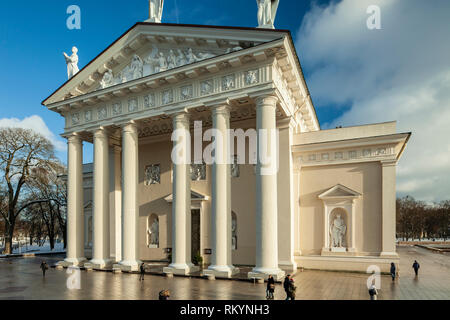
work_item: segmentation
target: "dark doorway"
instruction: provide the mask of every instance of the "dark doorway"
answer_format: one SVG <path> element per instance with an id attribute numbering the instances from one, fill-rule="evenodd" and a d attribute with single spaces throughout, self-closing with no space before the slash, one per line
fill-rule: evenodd
<path id="1" fill-rule="evenodd" d="M 198 209 L 194 209 L 196 210 L 191 210 L 191 249 L 192 261 L 196 255 L 200 253 L 200 210 Z"/>

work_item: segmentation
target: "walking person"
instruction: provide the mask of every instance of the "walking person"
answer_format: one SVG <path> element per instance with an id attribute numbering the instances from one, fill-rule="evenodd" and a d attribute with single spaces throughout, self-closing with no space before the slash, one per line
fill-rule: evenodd
<path id="1" fill-rule="evenodd" d="M 144 279 L 145 272 L 145 268 L 144 263 L 141 263 L 140 268 L 140 274 L 139 281 L 143 281 Z"/>
<path id="2" fill-rule="evenodd" d="M 48 266 L 46 262 L 44 261 L 42 261 L 40 267 L 43 273 L 43 277 L 45 278 L 45 274 L 47 269 L 48 269 Z"/>
<path id="3" fill-rule="evenodd" d="M 289 300 L 290 297 L 289 292 L 290 279 L 290 275 L 288 273 L 285 278 L 283 284 L 284 289 L 286 294 L 286 299 L 284 300 Z"/>
<path id="4" fill-rule="evenodd" d="M 413 268 L 415 272 L 415 276 L 417 277 L 418 276 L 418 272 L 420 267 L 419 262 L 418 264 L 417 260 L 415 260 L 412 266 L 412 268 Z"/>
<path id="5" fill-rule="evenodd" d="M 289 279 L 289 288 L 288 293 L 289 291 L 289 296 L 290 300 L 295 300 L 297 287 L 295 285 L 294 280 L 291 276 Z"/>
<path id="6" fill-rule="evenodd" d="M 394 262 L 392 262 L 391 265 L 390 269 L 390 273 L 392 278 L 392 281 L 394 281 L 396 277 L 396 268 Z"/>
<path id="7" fill-rule="evenodd" d="M 369 289 L 370 300 L 377 300 L 378 291 L 377 290 L 375 284 L 372 284 L 370 288 Z"/>
<path id="8" fill-rule="evenodd" d="M 275 281 L 272 275 L 269 275 L 267 284 L 266 295 L 267 300 L 272 300 L 274 299 Z"/>

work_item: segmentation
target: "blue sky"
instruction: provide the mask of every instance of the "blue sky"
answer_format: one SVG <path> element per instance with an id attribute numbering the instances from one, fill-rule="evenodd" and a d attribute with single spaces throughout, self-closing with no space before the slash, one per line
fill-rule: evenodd
<path id="1" fill-rule="evenodd" d="M 280 29 L 289 29 L 292 33 L 322 128 L 398 120 L 398 132 L 413 132 L 413 136 L 398 167 L 397 188 L 399 195 L 409 194 L 428 201 L 433 201 L 450 198 L 450 144 L 447 139 L 450 134 L 450 27 L 450 1 L 444 0 L 427 1 L 421 0 L 339 0 L 333 1 L 281 0 L 275 25 Z M 81 68 L 115 40 L 136 22 L 146 20 L 148 16 L 148 0 L 111 1 L 101 0 L 44 0 L 40 1 L 0 1 L 0 126 L 12 123 L 34 127 L 56 142 L 59 157 L 65 162 L 64 139 L 57 137 L 63 130 L 63 118 L 57 114 L 46 110 L 40 103 L 66 80 L 66 67 L 62 52 L 69 53 L 72 46 L 78 46 Z M 232 0 L 222 1 L 200 0 L 165 0 L 163 22 L 174 23 L 221 25 L 256 27 L 256 0 Z M 81 7 L 81 30 L 70 30 L 66 28 L 67 9 L 71 4 Z M 378 5 L 381 10 L 381 30 L 368 30 L 366 24 L 368 16 L 366 10 L 369 5 Z M 87 146 L 85 161 L 91 161 L 91 146 Z"/>
<path id="2" fill-rule="evenodd" d="M 57 114 L 46 110 L 40 103 L 45 98 L 66 80 L 66 67 L 62 52 L 70 53 L 71 46 L 76 45 L 79 50 L 79 65 L 80 69 L 138 21 L 145 21 L 148 17 L 148 0 L 113 1 L 101 0 L 92 1 L 84 0 L 63 1 L 59 0 L 46 0 L 42 1 L 2 1 L 0 5 L 0 77 L 0 118 L 14 118 L 21 119 L 34 115 L 40 116 L 52 133 L 58 134 L 63 131 L 63 119 Z M 218 1 L 202 0 L 191 1 L 183 0 L 166 0 L 164 5 L 163 22 L 174 23 L 221 25 L 255 27 L 257 23 L 256 16 L 256 1 L 250 0 L 241 1 L 237 0 Z M 276 27 L 282 29 L 289 29 L 295 34 L 301 23 L 304 13 L 310 9 L 309 1 L 283 0 L 278 12 Z M 66 21 L 69 16 L 66 12 L 67 7 L 74 4 L 81 8 L 81 30 L 69 30 L 66 26 Z M 327 113 L 319 114 L 320 120 L 327 120 Z M 89 150 L 86 151 L 86 162 L 91 159 Z M 59 156 L 65 161 L 65 152 L 58 152 Z"/>

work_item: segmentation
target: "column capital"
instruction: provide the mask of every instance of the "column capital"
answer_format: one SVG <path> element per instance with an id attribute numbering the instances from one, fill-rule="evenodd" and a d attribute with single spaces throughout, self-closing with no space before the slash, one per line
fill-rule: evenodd
<path id="1" fill-rule="evenodd" d="M 76 132 L 72 133 L 69 134 L 65 135 L 64 134 L 64 138 L 66 138 L 68 142 L 68 143 L 73 144 L 81 144 L 82 142 L 81 136 Z"/>
<path id="2" fill-rule="evenodd" d="M 131 121 L 125 123 L 120 126 L 123 132 L 127 132 L 136 133 L 137 131 L 137 123 L 136 125 L 135 121 L 131 120 Z"/>
<path id="3" fill-rule="evenodd" d="M 183 112 L 178 112 L 171 115 L 172 119 L 174 123 L 186 123 L 186 121 L 189 125 L 190 117 L 190 116 L 188 112 L 186 111 L 181 111 Z"/>
<path id="4" fill-rule="evenodd" d="M 274 94 L 266 94 L 260 95 L 254 98 L 257 107 L 264 106 L 269 106 L 276 107 L 277 103 L 279 100 L 276 94 L 272 93 Z"/>
<path id="5" fill-rule="evenodd" d="M 206 107 L 213 108 L 215 108 L 225 106 L 231 106 L 231 102 L 229 98 L 221 98 L 223 99 L 218 99 L 210 102 L 206 104 Z"/>
<path id="6" fill-rule="evenodd" d="M 92 132 L 95 138 L 102 138 L 107 137 L 108 134 L 107 129 L 102 126 L 101 126 L 93 130 L 92 131 Z"/>
<path id="7" fill-rule="evenodd" d="M 229 118 L 230 116 L 230 114 L 231 106 L 226 104 L 219 104 L 221 105 L 217 105 L 213 106 L 211 112 L 213 117 L 214 116 L 219 115 L 223 115 Z"/>

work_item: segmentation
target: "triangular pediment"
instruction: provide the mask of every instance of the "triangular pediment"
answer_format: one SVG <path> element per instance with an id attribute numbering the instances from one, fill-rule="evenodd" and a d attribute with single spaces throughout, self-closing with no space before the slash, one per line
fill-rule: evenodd
<path id="1" fill-rule="evenodd" d="M 209 200 L 209 197 L 200 193 L 196 192 L 192 190 L 191 191 L 191 202 L 194 201 L 204 201 Z M 167 203 L 168 201 L 170 204 L 173 200 L 173 194 L 171 194 L 164 198 Z"/>
<path id="2" fill-rule="evenodd" d="M 331 198 L 335 199 L 344 198 L 356 198 L 362 195 L 358 192 L 353 190 L 340 184 L 338 184 L 322 193 L 318 196 L 321 199 L 327 199 Z"/>
<path id="3" fill-rule="evenodd" d="M 126 83 L 200 62 L 247 49 L 282 38 L 289 34 L 287 31 L 250 28 L 242 28 L 143 23 L 137 23 L 117 40 L 53 93 L 50 97 L 43 101 L 43 105 L 48 105 L 68 99 Z M 79 48 L 79 55 L 83 54 L 82 48 Z"/>

